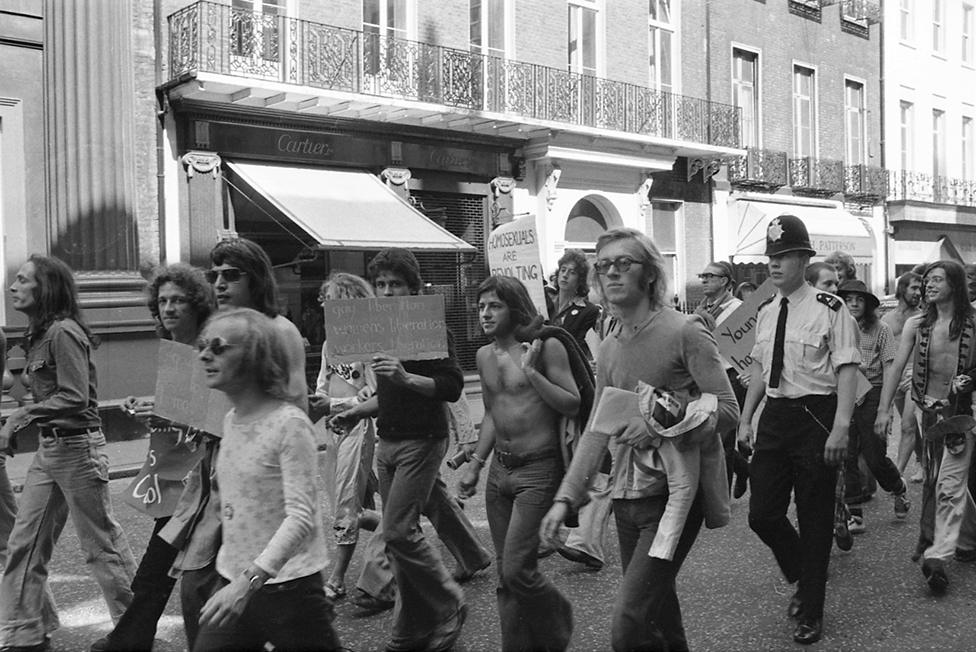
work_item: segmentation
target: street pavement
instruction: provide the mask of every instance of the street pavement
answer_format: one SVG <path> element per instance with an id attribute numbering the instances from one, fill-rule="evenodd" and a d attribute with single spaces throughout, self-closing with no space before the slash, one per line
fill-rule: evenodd
<path id="1" fill-rule="evenodd" d="M 976 648 L 976 564 L 949 564 L 951 583 L 946 597 L 929 596 L 917 564 L 908 559 L 916 539 L 920 484 L 911 484 L 912 511 L 907 521 L 895 521 L 889 496 L 879 495 L 865 506 L 867 532 L 856 537 L 853 551 L 844 554 L 835 548 L 831 559 L 824 638 L 813 650 L 967 650 Z M 678 585 L 690 645 L 692 650 L 779 650 L 799 648 L 791 639 L 793 624 L 784 614 L 793 589 L 781 579 L 771 555 L 747 526 L 747 497 L 733 502 L 733 522 L 722 530 L 703 530 L 679 576 Z M 58 601 L 63 626 L 53 636 L 54 651 L 79 651 L 111 628 L 108 615 L 96 584 L 87 573 L 74 531 L 69 523 L 56 550 L 51 568 L 51 584 Z M 555 555 L 540 562 L 542 570 L 564 591 L 574 605 L 576 627 L 571 650 L 596 651 L 609 649 L 609 619 L 621 572 L 612 525 L 606 539 L 609 563 L 597 573 Z M 464 586 L 470 613 L 457 649 L 463 651 L 498 650 L 499 630 L 494 591 L 494 565 Z M 336 608 L 336 627 L 346 648 L 355 651 L 382 650 L 390 631 L 391 613 L 363 618 L 349 601 L 340 601 Z M 119 479 L 111 481 L 113 503 L 137 558 L 142 554 L 152 521 L 121 501 L 129 480 Z M 178 599 L 172 598 L 159 627 L 157 650 L 169 652 L 185 648 Z M 484 472 L 478 494 L 467 502 L 466 510 L 486 545 L 490 545 L 483 498 Z M 350 589 L 361 566 L 358 554 L 346 579 Z M 458 474 L 444 467 L 445 480 L 454 488 Z M 455 564 L 441 546 L 449 569 Z"/>

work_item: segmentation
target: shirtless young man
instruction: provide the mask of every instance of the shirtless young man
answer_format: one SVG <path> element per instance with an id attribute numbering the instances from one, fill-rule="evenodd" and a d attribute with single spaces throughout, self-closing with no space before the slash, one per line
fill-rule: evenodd
<path id="1" fill-rule="evenodd" d="M 901 417 L 901 432 L 896 463 L 899 472 L 903 475 L 914 450 L 919 465 L 917 475 L 911 478 L 916 482 L 921 482 L 921 441 L 913 404 L 907 398 L 911 376 L 911 366 L 908 365 L 901 378 L 894 397 L 894 405 Z M 896 291 L 897 307 L 884 315 L 881 321 L 889 326 L 894 341 L 899 342 L 906 322 L 909 318 L 918 314 L 922 291 L 922 276 L 910 271 L 901 275 L 897 280 Z"/>
<path id="2" fill-rule="evenodd" d="M 549 508 L 564 473 L 559 426 L 561 417 L 575 415 L 580 405 L 579 393 L 571 372 L 567 350 L 554 338 L 524 344 L 515 338 L 514 329 L 528 324 L 537 313 L 523 284 L 513 277 L 491 276 L 478 288 L 478 307 L 482 328 L 492 342 L 478 350 L 477 364 L 481 380 L 485 410 L 478 445 L 460 482 L 460 494 L 473 495 L 481 468 L 493 448 L 495 452 L 486 487 L 486 509 L 496 554 L 500 583 L 497 591 L 503 650 L 562 650 L 568 646 L 573 629 L 571 604 L 537 568 L 540 523 Z"/>
<path id="3" fill-rule="evenodd" d="M 968 300 L 965 272 L 959 263 L 943 260 L 929 265 L 924 276 L 927 307 L 925 312 L 906 321 L 897 355 L 885 377 L 875 428 L 877 435 L 885 434 L 889 423 L 891 403 L 904 368 L 909 359 L 913 360 L 911 398 L 920 414 L 923 434 L 940 421 L 958 414 L 971 414 L 973 381 L 964 373 L 976 366 L 976 347 L 972 344 L 976 331 L 976 317 Z M 976 509 L 967 487 L 969 464 L 974 444 L 973 430 L 967 430 L 957 448 L 953 442 L 927 438 L 923 443 L 923 496 L 919 540 L 914 559 L 924 553 L 922 571 L 933 593 L 944 593 L 949 583 L 944 562 L 955 553 L 960 557 L 976 558 Z"/>

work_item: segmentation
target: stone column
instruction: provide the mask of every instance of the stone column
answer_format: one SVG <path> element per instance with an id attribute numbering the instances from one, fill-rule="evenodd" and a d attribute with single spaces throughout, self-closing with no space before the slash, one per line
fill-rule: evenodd
<path id="1" fill-rule="evenodd" d="M 137 153 L 133 145 L 134 97 L 131 0 L 86 0 L 82 1 L 44 0 L 44 85 L 47 167 L 48 214 L 50 250 L 78 271 L 136 271 L 139 261 L 134 201 L 136 155 L 152 156 L 152 152 Z"/>
<path id="2" fill-rule="evenodd" d="M 221 159 L 216 153 L 199 151 L 189 151 L 181 159 L 185 174 L 187 211 L 185 220 L 180 225 L 181 248 L 184 253 L 181 257 L 192 264 L 205 268 L 210 266 L 209 253 L 215 244 L 222 238 L 232 234 L 225 228 L 225 208 L 221 185 Z"/>

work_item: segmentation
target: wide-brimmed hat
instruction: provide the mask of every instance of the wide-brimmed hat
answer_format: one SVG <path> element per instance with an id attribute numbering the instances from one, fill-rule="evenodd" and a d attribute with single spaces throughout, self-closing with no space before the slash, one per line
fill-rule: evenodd
<path id="1" fill-rule="evenodd" d="M 783 214 L 770 221 L 767 230 L 765 256 L 775 256 L 794 251 L 808 252 L 811 256 L 816 255 L 816 251 L 812 248 L 807 228 L 801 219 L 791 214 Z"/>
<path id="2" fill-rule="evenodd" d="M 856 279 L 843 281 L 839 288 L 837 294 L 842 297 L 848 294 L 855 294 L 863 297 L 869 308 L 877 308 L 880 304 L 880 300 L 872 293 L 868 289 L 863 281 Z"/>

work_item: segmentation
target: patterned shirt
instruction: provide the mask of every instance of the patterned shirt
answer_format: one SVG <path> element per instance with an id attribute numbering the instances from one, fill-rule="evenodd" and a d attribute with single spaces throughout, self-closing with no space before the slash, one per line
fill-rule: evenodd
<path id="1" fill-rule="evenodd" d="M 220 511 L 224 537 L 217 559 L 217 570 L 225 578 L 232 579 L 253 563 L 273 576 L 267 583 L 279 583 L 308 576 L 321 571 L 328 561 L 316 481 L 317 457 L 313 427 L 305 413 L 293 405 L 284 403 L 268 414 L 240 423 L 233 408 L 225 417 L 223 438 L 217 460 L 217 474 L 220 485 Z"/>
<path id="2" fill-rule="evenodd" d="M 857 332 L 858 340 L 858 346 L 862 360 L 860 369 L 874 387 L 879 387 L 883 384 L 884 365 L 893 361 L 897 349 L 892 337 L 890 327 L 884 322 L 878 320 L 866 330 L 859 328 Z"/>

